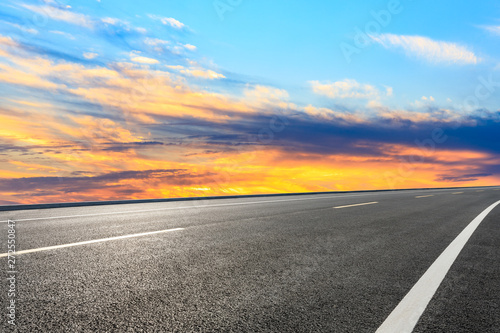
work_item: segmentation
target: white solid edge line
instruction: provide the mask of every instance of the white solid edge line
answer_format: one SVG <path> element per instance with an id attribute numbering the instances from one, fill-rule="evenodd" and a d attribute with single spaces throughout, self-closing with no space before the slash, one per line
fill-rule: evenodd
<path id="1" fill-rule="evenodd" d="M 184 230 L 184 228 L 175 228 L 171 229 L 149 232 L 120 236 L 113 237 L 80 242 L 60 245 L 31 249 L 27 250 L 17 251 L 11 255 L 15 256 L 17 255 L 38 252 L 64 248 L 77 246 L 110 241 L 124 239 L 128 238 L 139 237 L 143 236 L 163 233 Z M 6 253 L 1 253 L 0 257 L 6 257 L 10 254 Z"/>
<path id="2" fill-rule="evenodd" d="M 361 203 L 348 205 L 333 207 L 335 209 L 345 208 L 359 206 L 375 204 L 379 203 L 377 202 L 370 202 L 366 203 Z"/>
<path id="3" fill-rule="evenodd" d="M 244 205 L 264 203 L 272 203 L 294 201 L 329 199 L 356 197 L 372 195 L 374 194 L 360 194 L 358 195 L 330 196 L 315 197 L 309 198 L 286 199 L 278 200 L 267 200 L 248 202 L 241 202 L 221 204 L 205 205 L 184 206 L 176 207 L 169 207 L 152 209 L 142 210 L 124 211 L 116 212 L 96 213 L 92 214 L 70 215 L 66 216 L 44 217 L 38 218 L 16 219 L 11 219 L 11 221 L 19 222 L 24 221 L 44 220 L 53 219 L 57 219 L 77 217 L 88 217 L 92 216 L 113 215 L 118 214 L 137 213 L 158 211 L 183 209 L 202 208 L 219 207 L 223 206 Z M 3 221 L 0 221 L 0 223 L 7 223 L 8 219 Z"/>
<path id="4" fill-rule="evenodd" d="M 291 199 L 273 200 L 267 200 L 248 202 L 228 203 L 224 204 L 204 205 L 189 206 L 173 207 L 139 210 L 126 211 L 99 213 L 75 215 L 35 218 L 17 219 L 10 219 L 17 222 L 27 221 L 44 220 L 68 218 L 79 217 L 99 216 L 120 214 L 137 213 L 181 209 L 204 208 L 238 205 L 244 205 L 264 203 L 271 203 L 293 201 L 311 200 L 344 198 L 349 197 L 358 197 L 385 194 L 409 194 L 417 192 L 428 191 L 426 190 L 412 190 L 401 192 L 397 191 L 391 192 L 381 192 L 361 194 L 355 195 L 356 194 L 346 195 L 332 195 L 319 197 Z M 2 220 L 0 223 L 8 223 L 9 220 Z M 439 194 L 443 194 L 448 192 L 436 193 Z M 450 192 L 451 190 L 445 190 Z"/>
<path id="5" fill-rule="evenodd" d="M 473 220 L 450 244 L 434 262 L 391 313 L 377 330 L 376 333 L 411 333 L 445 276 L 463 248 L 473 233 L 486 216 L 500 203 L 499 200 L 486 209 Z"/>
<path id="6" fill-rule="evenodd" d="M 244 205 L 264 203 L 271 203 L 293 201 L 311 200 L 326 199 L 330 198 L 332 199 L 337 198 L 352 197 L 365 196 L 370 194 L 363 194 L 359 195 L 333 196 L 328 196 L 308 198 L 287 199 L 283 200 L 267 200 L 248 202 L 242 202 L 221 204 L 205 205 L 184 206 L 174 207 L 170 207 L 151 209 L 142 210 L 124 211 L 116 212 L 96 213 L 92 214 L 70 215 L 66 216 L 46 217 L 37 218 L 19 219 L 11 219 L 16 222 L 39 220 L 56 219 L 78 217 L 88 217 L 92 216 L 113 215 L 118 214 L 137 213 L 170 210 L 184 209 L 201 208 L 219 207 L 223 206 Z M 8 220 L 4 221 L 0 221 L 0 223 L 7 223 Z"/>

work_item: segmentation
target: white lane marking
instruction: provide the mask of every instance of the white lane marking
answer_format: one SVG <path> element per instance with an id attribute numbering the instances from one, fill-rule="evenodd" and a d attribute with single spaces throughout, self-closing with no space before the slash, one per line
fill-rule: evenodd
<path id="1" fill-rule="evenodd" d="M 170 229 L 143 233 L 120 236 L 93 240 L 74 243 L 59 245 L 33 249 L 18 251 L 15 252 L 14 256 L 17 255 L 38 252 L 64 248 L 77 246 L 110 241 L 117 240 L 136 237 L 140 237 L 150 235 L 170 232 L 184 230 L 184 228 L 173 228 L 175 229 Z M 7 257 L 9 253 L 1 253 L 0 257 Z"/>
<path id="2" fill-rule="evenodd" d="M 422 196 L 417 196 L 414 198 L 422 198 L 431 197 L 435 195 L 424 195 Z"/>
<path id="3" fill-rule="evenodd" d="M 363 203 L 347 205 L 334 207 L 332 208 L 336 209 L 345 208 L 359 206 L 375 204 L 379 203 L 377 202 L 369 202 L 367 203 Z"/>
<path id="4" fill-rule="evenodd" d="M 185 206 L 175 207 L 171 207 L 152 209 L 140 210 L 126 211 L 116 212 L 96 213 L 92 214 L 70 215 L 66 216 L 46 217 L 35 218 L 19 219 L 10 219 L 17 221 L 15 222 L 26 221 L 42 220 L 55 219 L 69 218 L 78 217 L 88 217 L 92 216 L 113 215 L 118 214 L 137 213 L 168 210 L 188 209 L 197 208 L 205 208 L 226 206 L 255 204 L 264 203 L 289 202 L 288 201 L 314 200 L 325 199 L 332 199 L 352 197 L 368 196 L 374 194 L 360 194 L 358 195 L 330 196 L 315 197 L 309 198 L 286 199 L 278 200 L 267 200 L 248 202 L 242 202 L 221 204 L 205 205 Z M 0 221 L 0 223 L 6 223 L 9 221 Z M 385 194 L 395 194 L 391 192 Z"/>
<path id="5" fill-rule="evenodd" d="M 475 192 L 483 192 L 485 190 L 478 190 Z"/>
<path id="6" fill-rule="evenodd" d="M 375 333 L 397 333 L 412 332 L 419 319 L 452 265 L 471 236 L 483 220 L 500 202 L 498 201 L 486 209 L 473 220 L 450 244 L 434 262 L 408 293 L 392 312 L 378 329 Z"/>
<path id="7" fill-rule="evenodd" d="M 389 192 L 381 192 L 362 194 L 354 195 L 356 194 L 338 196 L 340 195 L 334 195 L 318 197 L 290 199 L 274 200 L 266 200 L 250 202 L 244 202 L 220 204 L 208 205 L 187 206 L 150 209 L 126 211 L 114 212 L 99 213 L 75 215 L 36 218 L 16 219 L 10 219 L 18 222 L 25 221 L 46 220 L 79 217 L 85 217 L 98 216 L 122 214 L 148 212 L 170 210 L 200 208 L 205 208 L 226 206 L 239 205 L 244 205 L 264 203 L 271 203 L 292 201 L 313 200 L 326 199 L 331 198 L 331 199 L 351 197 L 358 197 L 375 195 L 386 194 L 409 194 L 417 192 L 427 191 L 425 190 L 413 190 L 401 192 L 399 191 Z M 8 220 L 2 220 L 0 223 L 8 223 Z M 436 194 L 444 194 L 449 192 L 444 192 Z M 451 191 L 450 189 L 445 191 Z"/>
<path id="8" fill-rule="evenodd" d="M 455 192 L 451 194 L 454 194 L 452 195 L 462 194 L 465 192 Z"/>
<path id="9" fill-rule="evenodd" d="M 137 213 L 170 210 L 201 208 L 219 207 L 223 206 L 244 205 L 264 203 L 271 203 L 293 201 L 311 200 L 326 199 L 332 199 L 348 197 L 354 197 L 370 195 L 371 194 L 362 194 L 360 195 L 332 196 L 328 196 L 308 198 L 289 199 L 281 200 L 268 200 L 248 202 L 242 202 L 221 204 L 205 205 L 185 206 L 175 207 L 171 207 L 152 209 L 140 210 L 126 211 L 116 212 L 96 213 L 92 214 L 70 215 L 66 216 L 46 217 L 37 218 L 17 219 L 11 219 L 17 222 L 24 221 L 42 220 L 53 219 L 57 219 L 79 217 L 88 217 L 92 216 L 113 215 L 118 214 Z M 6 223 L 9 221 L 0 221 L 0 223 Z"/>

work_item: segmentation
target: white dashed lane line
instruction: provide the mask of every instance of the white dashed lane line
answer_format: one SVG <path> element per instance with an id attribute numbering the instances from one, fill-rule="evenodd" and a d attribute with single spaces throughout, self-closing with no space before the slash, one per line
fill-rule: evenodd
<path id="1" fill-rule="evenodd" d="M 157 231 L 142 233 L 113 237 L 108 238 L 85 241 L 60 245 L 45 247 L 26 250 L 18 251 L 10 255 L 18 255 L 39 252 L 58 249 L 77 246 L 86 245 L 96 243 L 111 241 L 124 239 L 144 236 L 164 233 L 176 231 L 184 230 L 184 228 L 175 228 L 173 229 L 169 229 Z M 0 257 L 7 257 L 10 253 L 1 253 Z"/>
<path id="2" fill-rule="evenodd" d="M 332 208 L 337 209 L 346 208 L 359 206 L 368 205 L 376 204 L 379 202 L 368 202 L 366 203 L 362 203 L 346 205 L 334 207 Z"/>

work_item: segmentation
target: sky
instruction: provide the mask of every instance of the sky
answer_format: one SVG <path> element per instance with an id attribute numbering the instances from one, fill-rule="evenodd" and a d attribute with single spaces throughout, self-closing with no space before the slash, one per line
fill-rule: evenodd
<path id="1" fill-rule="evenodd" d="M 0 2 L 0 204 L 16 204 L 248 194 L 500 185 L 500 2 L 491 0 L 478 2 L 445 0 L 333 1 L 193 0 L 138 1 L 124 0 L 7 0 Z"/>

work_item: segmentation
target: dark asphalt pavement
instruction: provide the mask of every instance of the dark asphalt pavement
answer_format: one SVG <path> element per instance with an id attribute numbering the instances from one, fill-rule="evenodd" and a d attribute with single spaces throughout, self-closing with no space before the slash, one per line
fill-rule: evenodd
<path id="1" fill-rule="evenodd" d="M 23 254 L 16 257 L 16 327 L 7 323 L 8 290 L 6 257 L 0 258 L 1 271 L 3 275 L 0 293 L 1 332 L 374 332 L 442 252 L 468 224 L 486 208 L 500 199 L 500 192 L 497 188 L 427 190 L 209 200 L 30 210 L 0 212 L 0 220 L 15 219 L 17 251 L 176 228 L 182 230 Z M 418 322 L 414 332 L 500 332 L 500 205 L 483 221 L 464 248 Z M 0 223 L 0 253 L 7 252 L 7 223 Z M 372 202 L 378 203 L 336 209 L 332 207 Z"/>

